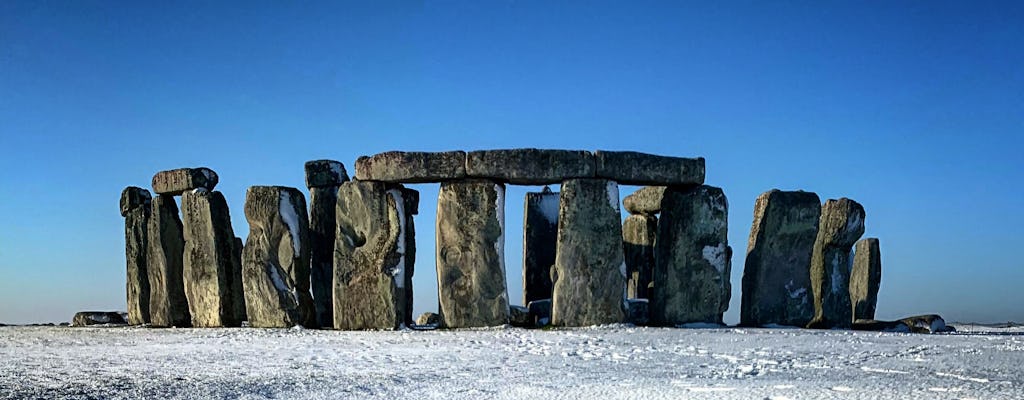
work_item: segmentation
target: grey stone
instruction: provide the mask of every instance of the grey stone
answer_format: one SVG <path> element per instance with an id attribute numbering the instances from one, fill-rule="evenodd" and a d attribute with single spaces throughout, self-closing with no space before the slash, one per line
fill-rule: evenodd
<path id="1" fill-rule="evenodd" d="M 155 193 L 162 195 L 179 195 L 186 191 L 201 188 L 212 191 L 217 184 L 219 179 L 217 174 L 213 170 L 203 167 L 197 168 L 184 168 L 159 172 L 155 174 L 152 180 L 152 185 Z"/>
<path id="2" fill-rule="evenodd" d="M 655 216 L 647 215 L 630 215 L 623 223 L 622 229 L 623 235 L 623 248 L 627 274 L 627 298 L 638 298 L 645 299 L 649 297 L 648 289 L 652 281 L 652 275 L 655 259 L 655 242 L 657 237 L 658 221 Z"/>
<path id="3" fill-rule="evenodd" d="M 402 249 L 405 272 L 404 273 L 404 291 L 399 290 L 400 295 L 404 296 L 404 305 L 403 309 L 404 319 L 404 323 L 408 326 L 413 324 L 413 284 L 412 280 L 415 269 L 416 252 L 414 215 L 418 213 L 419 192 L 412 189 L 402 188 L 400 189 L 404 207 L 403 213 L 404 217 L 403 235 L 404 237 L 404 249 Z"/>
<path id="4" fill-rule="evenodd" d="M 535 322 L 531 316 L 527 307 L 512 305 L 509 310 L 509 325 L 516 327 L 527 328 L 531 328 L 535 326 Z"/>
<path id="5" fill-rule="evenodd" d="M 626 322 L 639 326 L 644 326 L 648 324 L 650 320 L 649 318 L 650 314 L 649 301 L 648 299 L 627 299 L 627 305 Z"/>
<path id="6" fill-rule="evenodd" d="M 760 195 L 755 202 L 754 217 L 747 248 L 747 253 L 742 280 L 741 325 L 748 326 L 780 325 L 803 327 L 813 318 L 814 310 L 810 279 L 809 268 L 815 240 L 817 236 L 821 204 L 816 193 L 799 191 L 781 191 L 773 189 Z"/>
<path id="7" fill-rule="evenodd" d="M 551 318 L 552 303 L 551 299 L 542 299 L 540 300 L 535 300 L 528 303 L 527 307 L 531 318 L 537 327 L 542 327 L 550 324 Z"/>
<path id="8" fill-rule="evenodd" d="M 466 176 L 466 153 L 462 151 L 434 152 L 409 152 L 392 151 L 374 155 L 370 157 L 362 156 L 356 162 L 356 179 L 363 181 L 377 181 L 397 183 L 425 183 L 440 182 L 462 178 Z"/>
<path id="9" fill-rule="evenodd" d="M 334 299 L 334 328 L 343 330 L 392 329 L 398 328 L 404 317 L 403 285 L 405 281 L 401 249 L 403 218 L 399 209 L 402 204 L 400 190 L 381 182 L 351 181 L 340 185 L 336 207 L 337 229 L 335 246 L 333 295 Z"/>
<path id="10" fill-rule="evenodd" d="M 630 151 L 598 151 L 594 152 L 596 163 L 596 177 L 618 181 L 620 184 L 633 185 L 700 185 L 704 183 L 705 177 L 705 158 L 687 158 L 662 156 Z"/>
<path id="11" fill-rule="evenodd" d="M 913 333 L 921 333 L 925 334 L 934 333 L 943 333 L 954 332 L 957 330 L 952 326 L 947 325 L 941 316 L 933 314 L 910 317 L 894 321 L 882 321 L 871 319 L 858 319 L 852 322 L 852 330 L 890 332 Z"/>
<path id="12" fill-rule="evenodd" d="M 320 187 L 335 188 L 345 182 L 349 181 L 349 177 L 343 163 L 332 160 L 314 160 L 308 161 L 304 164 L 306 184 L 308 188 Z"/>
<path id="13" fill-rule="evenodd" d="M 198 189 L 183 193 L 181 203 L 185 244 L 183 270 L 185 292 L 189 307 L 193 327 L 230 327 L 239 326 L 244 319 L 243 315 L 237 315 L 237 299 L 243 297 L 242 293 L 236 293 L 237 283 L 241 276 L 236 277 L 234 262 L 235 238 L 230 219 L 229 211 L 226 200 L 220 192 Z"/>
<path id="14" fill-rule="evenodd" d="M 623 255 L 621 224 L 619 209 L 618 187 L 615 182 L 601 179 L 573 179 L 563 182 L 561 191 L 556 261 L 553 270 L 552 324 L 558 326 L 583 326 L 623 322 L 625 318 L 626 270 Z"/>
<path id="15" fill-rule="evenodd" d="M 551 299 L 552 285 L 550 275 L 550 270 L 554 263 L 556 254 L 559 201 L 559 194 L 545 187 L 542 192 L 537 193 L 533 192 L 525 194 L 524 217 L 523 268 L 523 288 L 524 304 L 539 299 Z"/>
<path id="16" fill-rule="evenodd" d="M 333 293 L 334 265 L 334 247 L 336 239 L 336 215 L 338 187 L 310 187 L 310 211 L 309 209 L 311 260 L 311 286 L 318 326 L 323 327 L 332 327 L 334 319 Z"/>
<path id="17" fill-rule="evenodd" d="M 847 198 L 837 200 L 829 199 L 822 207 L 818 232 L 811 260 L 810 274 L 812 291 L 814 295 L 815 315 L 807 328 L 850 328 L 853 320 L 849 288 L 850 268 L 850 256 L 852 247 L 864 232 L 865 211 L 860 204 Z"/>
<path id="18" fill-rule="evenodd" d="M 567 179 L 578 178 L 591 178 L 595 176 L 595 164 L 593 154 L 587 151 L 578 150 L 554 150 L 523 148 L 518 149 L 474 151 L 467 154 L 466 172 L 469 177 L 484 178 L 520 185 L 538 185 L 557 184 Z"/>
<path id="19" fill-rule="evenodd" d="M 669 187 L 665 192 L 662 212 L 658 224 L 656 259 L 653 275 L 654 286 L 651 294 L 650 317 L 652 324 L 673 326 L 689 323 L 722 323 L 722 315 L 728 308 L 731 295 L 731 249 L 728 245 L 727 236 L 728 203 L 722 189 L 710 186 L 700 186 L 695 188 L 681 187 Z"/>
<path id="20" fill-rule="evenodd" d="M 183 282 L 183 264 L 184 242 L 182 224 L 174 198 L 169 195 L 161 195 L 153 198 L 151 213 L 147 232 L 148 236 L 147 269 L 150 285 L 150 308 L 151 324 L 156 327 L 191 327 L 191 319 Z"/>
<path id="21" fill-rule="evenodd" d="M 441 322 L 439 314 L 430 312 L 427 312 L 420 315 L 416 320 L 416 325 L 427 326 L 439 326 Z"/>
<path id="22" fill-rule="evenodd" d="M 315 326 L 315 311 L 310 293 L 310 243 L 306 205 L 304 195 L 295 188 L 275 186 L 252 186 L 247 190 L 244 210 L 250 229 L 242 254 L 244 294 L 249 325 L 253 327 L 290 327 L 298 325 L 309 327 Z"/>
<path id="23" fill-rule="evenodd" d="M 244 246 L 243 242 L 240 237 L 235 237 L 232 242 L 232 257 L 231 261 L 233 278 L 232 279 L 232 293 L 236 294 L 233 298 L 233 304 L 234 312 L 240 321 L 248 321 L 244 294 L 243 279 L 242 255 Z"/>
<path id="24" fill-rule="evenodd" d="M 437 204 L 436 232 L 437 248 L 436 258 L 439 298 L 439 310 L 445 327 L 455 328 L 495 326 L 507 324 L 509 317 L 509 304 L 505 276 L 504 253 L 504 210 L 505 188 L 503 184 L 485 180 L 465 180 L 442 183 Z"/>
<path id="25" fill-rule="evenodd" d="M 121 214 L 125 219 L 126 283 L 128 322 L 133 325 L 150 323 L 150 288 L 148 272 L 147 250 L 148 244 L 148 227 L 151 210 L 151 197 L 149 191 L 136 187 L 128 187 L 122 192 L 120 204 Z"/>
<path id="26" fill-rule="evenodd" d="M 662 208 L 662 201 L 666 187 L 662 186 L 646 186 L 623 198 L 623 205 L 630 214 L 653 215 L 660 213 Z"/>
<path id="27" fill-rule="evenodd" d="M 75 313 L 72 322 L 72 326 L 78 327 L 94 325 L 125 325 L 127 323 L 121 313 L 115 312 L 87 311 Z M 54 324 L 46 324 L 45 325 L 51 326 Z"/>
<path id="28" fill-rule="evenodd" d="M 874 319 L 881 278 L 881 258 L 878 238 L 866 238 L 857 242 L 855 246 L 854 258 L 849 287 L 854 319 Z"/>

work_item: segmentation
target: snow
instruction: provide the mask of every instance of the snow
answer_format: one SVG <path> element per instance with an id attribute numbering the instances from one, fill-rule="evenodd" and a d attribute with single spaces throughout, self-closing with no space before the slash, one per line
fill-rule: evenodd
<path id="1" fill-rule="evenodd" d="M 392 189 L 387 192 L 393 199 L 397 209 L 399 228 L 399 235 L 397 241 L 397 252 L 400 256 L 399 260 L 392 273 L 395 284 L 398 288 L 404 288 L 405 274 L 405 265 L 406 223 L 406 217 L 404 207 L 404 202 L 402 192 L 398 189 Z"/>
<path id="2" fill-rule="evenodd" d="M 607 181 L 607 197 L 609 202 L 611 206 L 616 212 L 620 212 L 619 201 L 619 189 L 616 181 Z"/>
<path id="3" fill-rule="evenodd" d="M 505 186 L 500 184 L 494 184 L 496 195 L 495 204 L 496 214 L 500 229 L 501 232 L 494 244 L 497 256 L 503 276 L 505 276 L 506 269 L 504 255 L 505 225 L 505 212 L 504 208 L 505 204 Z M 505 293 L 507 304 L 507 289 Z"/>
<path id="4" fill-rule="evenodd" d="M 670 329 L 613 325 L 565 330 L 494 329 L 369 332 L 245 328 L 191 329 L 25 327 L 0 327 L 0 398 L 230 398 L 253 399 L 282 398 L 324 399 L 347 398 L 385 399 L 389 398 L 502 399 L 814 399 L 935 398 L 955 398 L 1024 399 L 1024 328 L 960 327 L 956 335 L 923 335 L 800 329 Z"/>
<path id="5" fill-rule="evenodd" d="M 203 194 L 208 192 L 209 191 L 205 188 L 203 187 L 199 187 L 192 190 L 193 195 L 194 194 Z"/>
<path id="6" fill-rule="evenodd" d="M 298 299 L 296 291 L 291 288 L 286 284 L 281 275 L 279 271 L 279 267 L 273 264 L 267 264 L 267 266 L 270 278 L 277 291 L 281 293 L 290 293 L 292 297 L 296 304 L 298 304 Z"/>
<path id="7" fill-rule="evenodd" d="M 709 264 L 717 270 L 720 275 L 725 274 L 725 269 L 727 261 L 726 258 L 726 243 L 721 243 L 717 246 L 705 246 L 702 251 L 703 257 Z"/>
<path id="8" fill-rule="evenodd" d="M 549 223 L 556 224 L 558 220 L 560 201 L 560 195 L 556 193 L 542 195 L 538 204 L 538 208 L 541 214 Z"/>
<path id="9" fill-rule="evenodd" d="M 293 256 L 295 258 L 299 258 L 301 253 L 301 243 L 299 219 L 295 212 L 294 207 L 291 201 L 290 194 L 286 191 L 282 191 L 280 195 L 280 202 L 279 208 L 282 219 L 287 226 L 289 230 L 294 251 Z"/>

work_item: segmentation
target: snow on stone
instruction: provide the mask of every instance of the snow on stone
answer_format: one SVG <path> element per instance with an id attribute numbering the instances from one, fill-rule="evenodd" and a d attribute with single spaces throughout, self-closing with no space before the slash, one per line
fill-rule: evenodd
<path id="1" fill-rule="evenodd" d="M 797 288 L 794 290 L 795 283 L 792 279 L 784 286 L 789 294 L 790 298 L 793 299 L 803 298 L 803 302 L 807 301 L 806 295 L 807 293 L 807 288 L 803 287 Z"/>
<path id="2" fill-rule="evenodd" d="M 619 190 L 617 182 L 609 180 L 607 183 L 607 197 L 609 202 L 611 206 L 616 212 L 620 212 L 619 201 Z"/>
<path id="3" fill-rule="evenodd" d="M 200 169 L 201 172 L 207 180 L 207 181 L 211 181 L 213 180 L 215 175 L 211 170 L 207 169 Z"/>
<path id="4" fill-rule="evenodd" d="M 541 215 L 551 224 L 557 223 L 559 214 L 560 200 L 560 195 L 556 194 L 552 195 L 545 195 L 541 196 L 538 206 Z"/>
<path id="5" fill-rule="evenodd" d="M 399 233 L 397 241 L 397 252 L 399 255 L 399 260 L 392 273 L 395 284 L 399 288 L 404 288 L 405 274 L 405 261 L 406 219 L 402 192 L 398 189 L 392 189 L 387 192 L 394 201 L 398 215 Z"/>
<path id="6" fill-rule="evenodd" d="M 342 165 L 339 163 L 333 162 L 329 162 L 328 165 L 333 174 L 339 178 L 342 178 L 346 176 L 346 175 L 342 169 Z"/>
<path id="7" fill-rule="evenodd" d="M 208 192 L 209 191 L 205 188 L 203 187 L 199 187 L 192 190 L 193 195 L 194 194 L 203 194 Z"/>
<path id="8" fill-rule="evenodd" d="M 496 194 L 495 205 L 496 214 L 500 229 L 501 232 L 494 245 L 499 262 L 503 277 L 506 270 L 504 256 L 505 224 L 505 213 L 504 209 L 505 203 L 505 186 L 500 184 L 494 184 Z"/>
<path id="9" fill-rule="evenodd" d="M 287 226 L 289 230 L 294 251 L 293 256 L 295 258 L 300 258 L 301 242 L 299 219 L 291 202 L 290 194 L 286 191 L 282 191 L 280 195 L 280 202 L 279 206 L 282 219 Z"/>
<path id="10" fill-rule="evenodd" d="M 267 264 L 270 279 L 278 292 L 291 294 L 292 297 L 297 304 L 298 302 L 297 293 L 288 286 L 281 275 L 279 271 L 279 266 L 272 264 Z"/>
<path id="11" fill-rule="evenodd" d="M 702 253 L 704 259 L 721 274 L 724 274 L 727 262 L 726 257 L 726 246 L 723 242 L 716 246 L 704 246 Z"/>

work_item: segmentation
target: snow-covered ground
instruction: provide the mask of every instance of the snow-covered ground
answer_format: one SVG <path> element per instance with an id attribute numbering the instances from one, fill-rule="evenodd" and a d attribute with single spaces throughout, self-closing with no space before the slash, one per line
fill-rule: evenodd
<path id="1" fill-rule="evenodd" d="M 480 399 L 581 398 L 590 400 L 616 398 L 813 399 L 935 398 L 940 399 L 1024 399 L 1024 329 L 957 326 L 961 334 L 935 335 L 782 329 L 668 329 L 609 326 L 605 327 L 546 331 L 509 328 L 463 331 L 344 332 L 307 330 L 0 327 L 0 398 L 353 398 Z"/>

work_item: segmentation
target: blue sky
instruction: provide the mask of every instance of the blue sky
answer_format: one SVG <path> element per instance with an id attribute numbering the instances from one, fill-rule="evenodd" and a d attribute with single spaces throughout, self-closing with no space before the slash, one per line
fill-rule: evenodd
<path id="1" fill-rule="evenodd" d="M 883 277 L 878 316 L 884 319 L 935 311 L 954 321 L 1024 321 L 1024 259 L 1018 254 L 1024 234 L 1024 160 L 1024 9 L 1019 2 L 856 2 L 735 2 L 726 7 L 680 2 L 443 2 L 207 4 L 139 5 L 126 3 L 6 1 L 0 9 L 0 323 L 67 321 L 77 309 L 124 309 L 124 226 L 116 205 L 123 186 L 147 186 L 156 170 L 205 165 L 218 171 L 239 237 L 249 232 L 242 211 L 246 186 L 267 184 L 303 187 L 303 161 L 324 158 L 340 160 L 353 172 L 356 157 L 388 150 L 434 150 L 526 147 L 627 150 L 707 158 L 707 184 L 722 187 L 730 201 L 729 241 L 733 248 L 733 299 L 726 322 L 738 321 L 740 279 L 755 197 L 770 188 L 814 190 L 823 199 L 845 196 L 861 202 L 867 210 L 866 236 L 881 238 Z M 436 309 L 433 229 L 437 187 L 417 184 L 422 193 L 415 286 L 418 311 Z M 513 187 L 508 190 L 506 255 L 511 299 L 521 298 L 522 195 L 538 187 Z"/>

